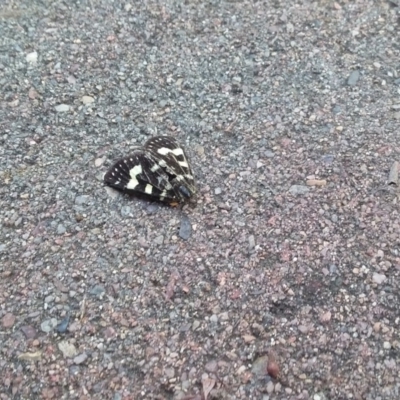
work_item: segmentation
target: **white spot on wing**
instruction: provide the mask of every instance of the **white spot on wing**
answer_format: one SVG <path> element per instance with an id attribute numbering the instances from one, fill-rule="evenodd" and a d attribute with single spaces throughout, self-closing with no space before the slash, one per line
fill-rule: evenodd
<path id="1" fill-rule="evenodd" d="M 156 151 L 161 155 L 166 155 L 171 152 L 173 154 L 176 156 L 183 155 L 183 150 L 181 148 L 177 148 L 172 150 L 168 148 L 164 147 L 160 148 Z"/>
<path id="2" fill-rule="evenodd" d="M 160 155 L 164 155 L 168 154 L 171 150 L 167 148 L 164 147 L 157 150 L 157 151 Z"/>
<path id="3" fill-rule="evenodd" d="M 131 169 L 130 169 L 129 173 L 131 177 L 131 178 L 135 178 L 136 181 L 136 176 L 142 173 L 142 169 L 141 165 L 136 165 L 136 166 Z"/>
<path id="4" fill-rule="evenodd" d="M 152 193 L 153 186 L 149 184 L 148 183 L 145 187 L 144 192 L 147 194 L 151 195 Z"/>
<path id="5" fill-rule="evenodd" d="M 176 156 L 183 155 L 183 150 L 181 148 L 177 148 L 173 150 L 172 149 L 172 153 Z"/>
<path id="6" fill-rule="evenodd" d="M 127 185 L 126 184 L 126 189 L 131 189 L 131 190 L 135 189 L 138 185 L 139 183 L 136 178 L 132 177 L 129 181 Z"/>
<path id="7" fill-rule="evenodd" d="M 178 161 L 179 165 L 182 167 L 188 168 L 188 163 L 185 161 Z"/>
<path id="8" fill-rule="evenodd" d="M 130 169 L 129 173 L 131 178 L 128 183 L 126 187 L 127 189 L 131 189 L 131 190 L 135 189 L 138 185 L 139 183 L 136 177 L 140 174 L 142 173 L 142 169 L 141 165 L 136 165 L 136 166 L 131 169 Z"/>

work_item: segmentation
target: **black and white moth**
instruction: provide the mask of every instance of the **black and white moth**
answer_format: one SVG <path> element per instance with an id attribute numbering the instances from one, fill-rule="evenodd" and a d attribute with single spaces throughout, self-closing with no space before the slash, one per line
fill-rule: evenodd
<path id="1" fill-rule="evenodd" d="M 151 137 L 143 146 L 135 149 L 132 154 L 119 160 L 113 164 L 104 177 L 104 183 L 107 185 L 127 193 L 135 194 L 172 204 L 184 202 L 192 197 L 196 193 L 196 189 L 192 171 L 186 155 L 183 149 L 174 138 L 166 136 Z"/>

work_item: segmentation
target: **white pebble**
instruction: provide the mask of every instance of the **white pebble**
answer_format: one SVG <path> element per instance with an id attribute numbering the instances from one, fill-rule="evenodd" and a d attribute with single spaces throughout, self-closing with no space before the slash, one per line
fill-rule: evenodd
<path id="1" fill-rule="evenodd" d="M 82 103 L 86 105 L 86 104 L 90 104 L 94 102 L 95 101 L 93 97 L 89 96 L 83 96 L 81 99 Z"/>
<path id="2" fill-rule="evenodd" d="M 38 54 L 35 50 L 35 52 L 28 53 L 26 56 L 26 60 L 28 63 L 35 64 L 37 63 L 38 55 Z"/>
<path id="3" fill-rule="evenodd" d="M 95 161 L 95 165 L 96 167 L 100 167 L 104 162 L 105 161 L 105 157 L 101 157 L 103 158 L 97 158 Z"/>
<path id="4" fill-rule="evenodd" d="M 70 110 L 70 106 L 65 104 L 62 104 L 55 106 L 55 110 L 58 112 L 66 112 Z"/>
<path id="5" fill-rule="evenodd" d="M 387 279 L 385 275 L 383 274 L 374 273 L 372 278 L 375 283 L 380 284 L 382 283 Z"/>

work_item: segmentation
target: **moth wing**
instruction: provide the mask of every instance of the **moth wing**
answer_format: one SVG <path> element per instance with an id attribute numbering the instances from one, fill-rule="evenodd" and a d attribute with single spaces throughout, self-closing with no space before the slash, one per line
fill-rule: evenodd
<path id="1" fill-rule="evenodd" d="M 171 184 L 169 181 L 169 176 L 159 167 L 154 159 L 142 150 L 136 150 L 134 153 L 115 162 L 104 176 L 104 181 L 106 185 L 110 186 L 122 191 L 130 193 L 142 194 L 163 201 L 173 201 L 177 199 Z"/>
<path id="2" fill-rule="evenodd" d="M 159 136 L 148 139 L 144 146 L 145 151 L 148 153 L 154 158 L 158 160 L 158 164 L 165 170 L 170 177 L 170 182 L 175 181 L 186 187 L 192 196 L 196 191 L 196 189 L 193 174 L 188 159 L 184 150 L 177 140 L 171 137 Z"/>

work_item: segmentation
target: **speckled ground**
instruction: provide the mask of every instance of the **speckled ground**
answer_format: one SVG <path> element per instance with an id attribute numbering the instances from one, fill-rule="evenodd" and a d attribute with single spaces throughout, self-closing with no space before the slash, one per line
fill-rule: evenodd
<path id="1" fill-rule="evenodd" d="M 171 1 L 73 1 L 7 0 L 0 14 L 0 399 L 172 399 L 176 400 L 227 399 L 357 399 L 400 399 L 400 312 L 399 198 L 397 185 L 388 185 L 389 169 L 399 157 L 400 107 L 400 10 L 395 1 Z M 196 207 L 174 208 L 125 196 L 103 186 L 102 177 L 112 161 L 156 133 L 176 137 L 187 149 L 199 188 Z M 182 240 L 181 222 L 192 225 L 190 238 Z"/>

